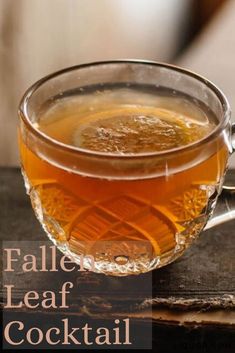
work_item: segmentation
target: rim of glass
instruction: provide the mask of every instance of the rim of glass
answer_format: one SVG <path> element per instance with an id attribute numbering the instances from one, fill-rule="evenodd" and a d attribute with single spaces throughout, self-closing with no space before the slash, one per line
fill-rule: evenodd
<path id="1" fill-rule="evenodd" d="M 121 60 L 97 61 L 73 66 L 54 72 L 42 78 L 29 87 L 24 94 L 20 102 L 18 110 L 18 114 L 25 124 L 33 134 L 37 135 L 37 137 L 55 147 L 66 151 L 75 152 L 89 156 L 102 157 L 114 159 L 137 158 L 159 156 L 163 157 L 168 156 L 177 152 L 192 150 L 214 139 L 224 128 L 228 124 L 230 117 L 230 112 L 231 112 L 229 103 L 225 95 L 214 83 L 202 76 L 192 71 L 168 63 L 133 59 L 119 59 Z M 119 154 L 107 152 L 94 151 L 66 144 L 51 137 L 34 127 L 29 117 L 27 106 L 32 95 L 46 82 L 61 75 L 84 68 L 92 66 L 96 66 L 108 64 L 128 64 L 126 63 L 138 65 L 139 64 L 144 65 L 148 65 L 166 68 L 170 70 L 179 72 L 192 77 L 197 80 L 203 83 L 213 91 L 219 100 L 221 104 L 224 118 L 219 123 L 211 132 L 203 138 L 189 144 L 172 149 L 162 151 L 138 153 L 135 154 L 131 153 Z"/>

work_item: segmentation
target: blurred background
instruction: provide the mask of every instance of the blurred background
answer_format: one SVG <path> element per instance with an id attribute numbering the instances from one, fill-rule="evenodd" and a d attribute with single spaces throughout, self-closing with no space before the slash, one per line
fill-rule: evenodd
<path id="1" fill-rule="evenodd" d="M 226 94 L 233 108 L 235 104 L 235 0 L 81 0 L 0 0 L 0 162 L 0 166 L 14 166 L 19 164 L 18 159 L 16 127 L 17 127 L 17 106 L 22 95 L 27 88 L 38 79 L 47 74 L 65 67 L 91 61 L 124 58 L 133 58 L 168 62 L 177 64 L 193 70 L 215 82 Z"/>

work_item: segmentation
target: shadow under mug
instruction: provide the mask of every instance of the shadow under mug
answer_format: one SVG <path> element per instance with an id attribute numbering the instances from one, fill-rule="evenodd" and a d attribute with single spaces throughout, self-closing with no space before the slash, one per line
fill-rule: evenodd
<path id="1" fill-rule="evenodd" d="M 209 228 L 234 217 L 234 211 L 223 208 L 215 217 L 210 218 L 214 210 L 218 196 L 221 192 L 229 156 L 233 151 L 232 134 L 234 129 L 231 124 L 229 103 L 223 93 L 210 81 L 192 72 L 167 64 L 151 62 L 123 60 L 121 61 L 99 62 L 72 67 L 55 73 L 42 79 L 29 88 L 22 99 L 19 109 L 20 124 L 19 131 L 19 141 L 23 175 L 27 191 L 30 196 L 33 208 L 46 233 L 61 251 L 77 263 L 92 271 L 113 275 L 122 276 L 147 272 L 168 264 L 180 256 L 205 227 Z M 181 92 L 204 104 L 213 112 L 217 119 L 215 127 L 211 133 L 200 140 L 185 146 L 161 152 L 119 155 L 110 153 L 95 152 L 64 144 L 51 138 L 37 129 L 36 124 L 39 118 L 40 109 L 49 101 L 51 106 L 71 93 L 84 96 L 90 92 L 90 87 L 97 85 L 101 88 L 114 83 L 126 88 L 132 85 L 163 87 L 175 92 Z"/>

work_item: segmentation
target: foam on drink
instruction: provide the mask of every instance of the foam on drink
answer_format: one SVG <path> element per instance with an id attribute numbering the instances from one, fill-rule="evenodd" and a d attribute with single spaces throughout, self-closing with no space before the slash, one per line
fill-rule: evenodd
<path id="1" fill-rule="evenodd" d="M 145 87 L 119 87 L 88 87 L 58 95 L 49 100 L 34 117 L 35 127 L 50 137 L 65 144 L 97 153 L 113 154 L 122 158 L 100 158 L 107 166 L 107 176 L 99 174 L 101 168 L 91 153 L 86 155 L 85 163 L 92 166 L 93 175 L 81 174 L 80 158 L 67 170 L 63 164 L 71 155 L 66 153 L 55 144 L 50 146 L 49 152 L 53 151 L 53 157 L 60 156 L 54 164 L 47 155 L 47 148 L 37 148 L 38 139 L 30 139 L 30 134 L 22 128 L 20 138 L 21 159 L 26 185 L 36 214 L 50 238 L 65 253 L 77 261 L 77 255 L 93 255 L 95 259 L 95 271 L 116 275 L 139 274 L 164 265 L 179 256 L 200 232 L 212 211 L 221 187 L 221 181 L 225 171 L 229 154 L 228 147 L 222 135 L 213 140 L 212 147 L 207 144 L 206 150 L 194 151 L 196 163 L 192 163 L 191 148 L 184 153 L 170 154 L 173 168 L 169 168 L 168 161 L 165 155 L 156 162 L 163 166 L 159 174 L 154 173 L 159 166 L 154 163 L 144 166 L 142 161 L 150 158 L 139 158 L 140 162 L 122 156 L 165 151 L 188 145 L 198 141 L 211 133 L 218 123 L 211 111 L 201 103 L 189 97 L 170 90 Z M 117 175 L 110 177 L 110 164 L 114 171 L 123 169 L 122 160 L 127 161 L 125 167 L 129 168 L 124 178 Z M 133 174 L 133 167 L 138 170 L 133 180 L 128 178 Z M 144 177 L 139 177 L 139 171 L 143 170 Z M 152 167 L 154 174 L 149 175 Z"/>
<path id="2" fill-rule="evenodd" d="M 121 154 L 155 152 L 172 149 L 192 143 L 202 138 L 211 132 L 216 125 L 212 113 L 204 110 L 202 106 L 191 101 L 188 97 L 172 94 L 168 91 L 144 92 L 129 88 L 96 91 L 91 94 L 65 97 L 52 107 L 48 107 L 42 111 L 41 116 L 37 123 L 38 128 L 51 137 L 66 144 L 93 151 Z"/>

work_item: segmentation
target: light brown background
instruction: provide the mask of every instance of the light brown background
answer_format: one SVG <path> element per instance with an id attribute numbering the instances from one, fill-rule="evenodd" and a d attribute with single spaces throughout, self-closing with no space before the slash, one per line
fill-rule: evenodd
<path id="1" fill-rule="evenodd" d="M 0 146 L 0 165 L 18 165 L 17 139 L 16 135 L 17 117 L 17 108 L 19 100 L 26 88 L 39 78 L 51 72 L 68 66 L 90 61 L 117 58 L 135 58 L 164 61 L 172 61 L 180 46 L 186 34 L 190 19 L 189 13 L 194 0 L 147 0 L 148 7 L 145 0 L 0 0 Z M 235 106 L 235 81 L 234 77 L 235 69 L 235 0 L 229 0 L 212 22 L 195 41 L 190 48 L 183 53 L 177 63 L 192 69 L 206 76 L 217 84 L 224 90 L 231 102 L 232 107 Z"/>

